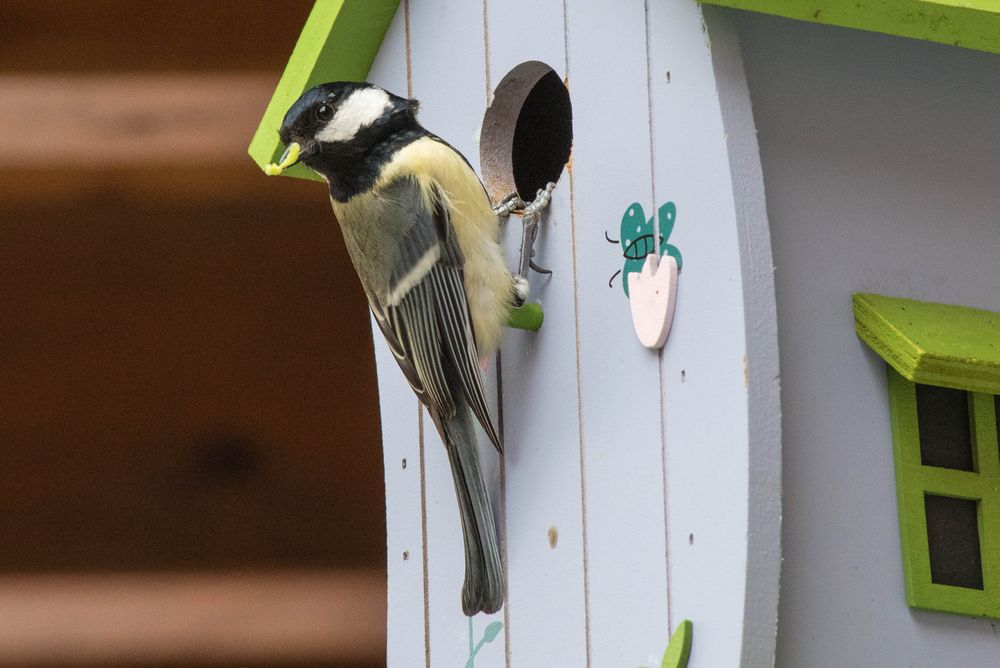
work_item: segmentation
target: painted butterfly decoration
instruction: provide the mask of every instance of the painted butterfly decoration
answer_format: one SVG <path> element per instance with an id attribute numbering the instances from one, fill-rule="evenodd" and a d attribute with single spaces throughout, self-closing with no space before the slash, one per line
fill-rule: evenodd
<path id="1" fill-rule="evenodd" d="M 654 251 L 654 222 L 652 217 L 646 218 L 642 206 L 638 203 L 633 203 L 627 208 L 622 217 L 620 228 L 620 238 L 616 240 L 610 238 L 606 231 L 604 236 L 609 243 L 621 243 L 625 260 L 623 269 L 614 273 L 609 280 L 610 288 L 615 277 L 621 272 L 623 288 L 627 298 L 629 294 L 629 286 L 628 275 L 642 270 L 646 257 Z M 682 257 L 678 247 L 667 243 L 676 221 L 676 206 L 671 200 L 659 207 L 658 213 L 660 221 L 660 241 L 659 254 L 674 257 L 679 271 L 682 267 Z"/>

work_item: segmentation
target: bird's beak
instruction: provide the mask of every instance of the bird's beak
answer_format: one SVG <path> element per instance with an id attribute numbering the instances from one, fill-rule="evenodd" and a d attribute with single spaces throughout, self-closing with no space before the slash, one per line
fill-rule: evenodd
<path id="1" fill-rule="evenodd" d="M 286 148 L 277 164 L 273 163 L 268 164 L 264 169 L 265 173 L 270 176 L 282 174 L 285 170 L 298 162 L 300 158 L 301 146 L 296 142 L 292 142 Z"/>

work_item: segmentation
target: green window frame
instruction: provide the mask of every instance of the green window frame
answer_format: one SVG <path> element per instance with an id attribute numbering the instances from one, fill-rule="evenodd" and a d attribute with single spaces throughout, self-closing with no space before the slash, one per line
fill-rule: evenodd
<path id="1" fill-rule="evenodd" d="M 1000 619 L 1000 444 L 997 431 L 1000 396 L 1000 313 L 964 307 L 858 293 L 853 299 L 857 335 L 887 362 L 890 413 L 903 566 L 907 602 L 910 607 Z"/>
<path id="2" fill-rule="evenodd" d="M 922 464 L 918 416 L 917 385 L 889 368 L 889 393 L 900 531 L 907 602 L 911 607 L 995 618 L 1000 618 L 1000 465 L 994 395 L 978 392 L 968 392 L 973 471 L 967 471 Z M 938 583 L 932 575 L 931 553 L 926 509 L 927 495 L 974 502 L 976 508 L 982 581 L 982 589 Z"/>

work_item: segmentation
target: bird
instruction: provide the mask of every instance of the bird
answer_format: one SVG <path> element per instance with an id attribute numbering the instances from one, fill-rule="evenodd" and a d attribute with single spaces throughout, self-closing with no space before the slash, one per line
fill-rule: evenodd
<path id="1" fill-rule="evenodd" d="M 304 92 L 289 108 L 278 133 L 286 149 L 278 164 L 266 167 L 269 174 L 277 174 L 300 161 L 328 182 L 333 211 L 373 315 L 407 381 L 425 407 L 446 448 L 459 507 L 465 554 L 465 573 L 461 599 L 464 615 L 498 612 L 504 602 L 505 584 L 492 508 L 477 449 L 474 419 L 501 456 L 504 449 L 487 403 L 482 374 L 489 356 L 499 348 L 511 308 L 524 302 L 527 282 L 509 272 L 499 240 L 500 219 L 484 186 L 467 159 L 444 140 L 423 128 L 417 120 L 418 102 L 366 82 L 336 82 L 317 85 Z"/>

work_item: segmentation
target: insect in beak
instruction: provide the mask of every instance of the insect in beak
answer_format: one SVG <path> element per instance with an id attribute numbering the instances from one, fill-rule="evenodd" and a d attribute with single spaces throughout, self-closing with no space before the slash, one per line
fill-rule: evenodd
<path id="1" fill-rule="evenodd" d="M 265 174 L 270 176 L 282 174 L 288 168 L 299 162 L 301 146 L 296 142 L 293 142 L 288 145 L 277 164 L 273 163 L 268 164 L 265 168 Z"/>

